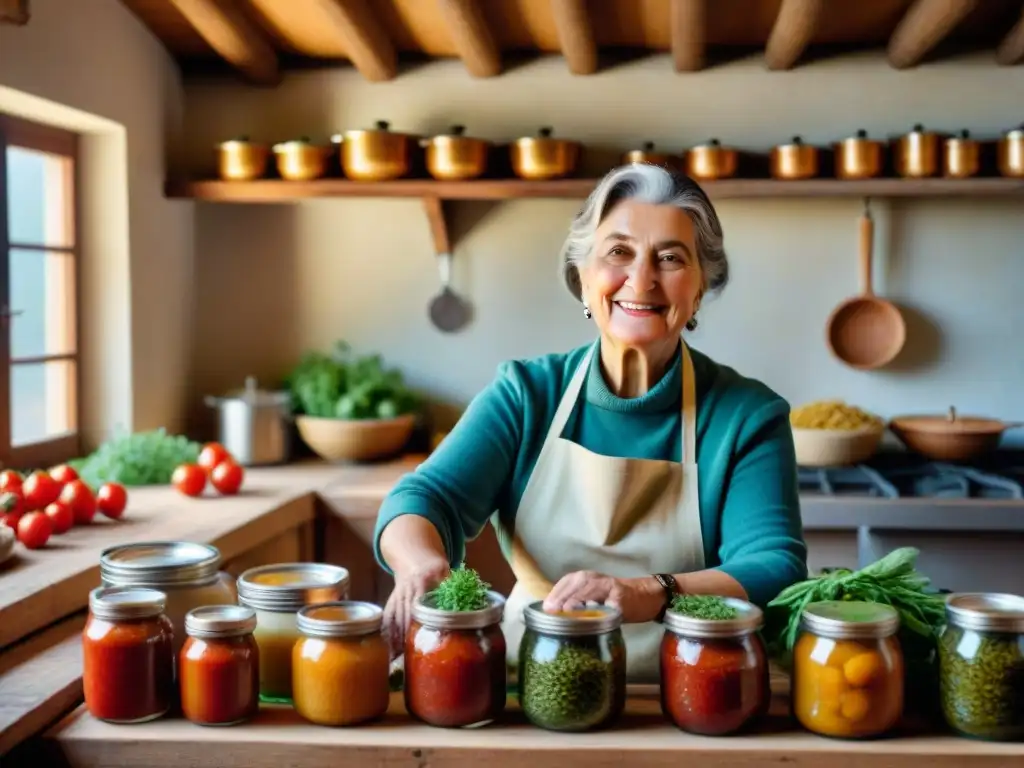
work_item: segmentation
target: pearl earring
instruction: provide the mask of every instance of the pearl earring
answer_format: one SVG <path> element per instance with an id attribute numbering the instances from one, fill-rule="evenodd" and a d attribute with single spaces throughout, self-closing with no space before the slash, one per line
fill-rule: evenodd
<path id="1" fill-rule="evenodd" d="M 584 315 L 586 319 L 591 319 L 592 317 L 592 312 L 588 306 L 584 305 Z"/>

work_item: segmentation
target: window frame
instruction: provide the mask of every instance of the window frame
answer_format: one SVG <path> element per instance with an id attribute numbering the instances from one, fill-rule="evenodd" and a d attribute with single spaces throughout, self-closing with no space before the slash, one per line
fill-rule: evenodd
<path id="1" fill-rule="evenodd" d="M 12 358 L 9 328 L 12 317 L 0 315 L 0 465 L 24 469 L 51 467 L 81 455 L 81 404 L 82 357 L 81 342 L 81 264 L 79 135 L 70 131 L 0 113 L 0 309 L 7 302 L 10 311 L 10 256 L 13 249 L 65 254 L 72 260 L 71 277 L 73 283 L 74 313 L 71 320 L 75 342 L 72 353 L 46 354 L 24 358 Z M 38 151 L 66 158 L 71 166 L 65 180 L 71 241 L 68 247 L 12 242 L 9 237 L 6 154 L 9 146 Z M 55 361 L 70 360 L 74 366 L 69 405 L 72 416 L 72 431 L 30 444 L 13 446 L 11 431 L 11 373 L 13 364 Z"/>

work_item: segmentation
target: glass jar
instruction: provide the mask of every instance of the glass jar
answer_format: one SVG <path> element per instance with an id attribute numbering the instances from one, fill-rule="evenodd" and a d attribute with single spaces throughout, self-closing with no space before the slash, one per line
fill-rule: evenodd
<path id="1" fill-rule="evenodd" d="M 586 731 L 610 726 L 621 714 L 625 706 L 626 682 L 626 651 L 621 627 L 622 613 L 611 606 L 597 606 L 578 610 L 550 613 L 544 611 L 539 600 L 524 609 L 525 628 L 519 651 L 518 677 L 520 706 L 529 720 L 541 728 L 559 731 Z"/>
<path id="2" fill-rule="evenodd" d="M 91 591 L 89 599 L 89 615 L 83 631 L 83 683 L 85 703 L 93 717 L 115 723 L 140 723 L 158 718 L 169 710 L 174 700 L 173 669 L 173 629 L 164 612 L 166 597 L 162 592 L 143 588 L 101 588 Z"/>
<path id="3" fill-rule="evenodd" d="M 385 714 L 390 702 L 390 654 L 388 645 L 381 632 L 383 611 L 380 607 L 370 603 L 351 601 L 337 601 L 305 607 L 297 613 L 297 624 L 302 637 L 294 646 L 292 664 L 294 709 L 303 717 L 313 723 L 329 726 L 346 726 L 373 720 Z"/>
<path id="4" fill-rule="evenodd" d="M 503 712 L 506 699 L 506 642 L 501 626 L 505 601 L 500 594 L 492 592 L 487 595 L 488 606 L 480 610 L 462 612 L 439 610 L 429 594 L 414 603 L 404 656 L 404 695 L 406 708 L 410 714 L 428 724 L 443 727 L 463 727 L 484 725 L 493 721 Z"/>
<path id="5" fill-rule="evenodd" d="M 179 673 L 182 714 L 189 720 L 200 725 L 232 725 L 248 719 L 258 712 L 259 696 L 259 651 L 252 633 L 256 626 L 255 610 L 242 605 L 204 606 L 186 614 L 185 625 L 188 636 L 179 658 Z"/>
<path id="6" fill-rule="evenodd" d="M 826 601 L 809 604 L 803 612 L 802 630 L 793 650 L 792 706 L 795 717 L 805 728 L 820 735 L 851 739 L 881 736 L 897 724 L 903 714 L 904 692 L 904 664 L 902 650 L 896 635 L 900 625 L 899 615 L 890 605 L 855 601 Z"/>
<path id="7" fill-rule="evenodd" d="M 766 712 L 771 700 L 767 651 L 758 631 L 763 624 L 763 613 L 758 607 L 744 600 L 723 597 L 724 602 L 738 612 L 736 618 L 715 620 L 690 617 L 668 610 L 664 619 L 666 630 L 662 641 L 660 656 L 662 710 L 666 717 L 682 730 L 703 735 L 726 735 L 739 731 Z"/>
<path id="8" fill-rule="evenodd" d="M 966 736 L 991 740 L 1012 741 L 1024 739 L 1024 597 L 1005 594 L 961 594 L 948 597 L 946 606 L 947 624 L 939 638 L 940 696 L 944 717 L 952 729 Z"/>
<path id="9" fill-rule="evenodd" d="M 254 635 L 260 650 L 260 697 L 269 702 L 290 702 L 292 693 L 292 651 L 300 637 L 296 618 L 297 612 L 308 605 L 342 600 L 348 598 L 349 574 L 345 568 L 319 563 L 286 563 L 256 567 L 243 572 L 237 582 L 239 604 L 254 608 L 258 622 Z"/>
<path id="10" fill-rule="evenodd" d="M 145 542 L 108 548 L 101 553 L 100 564 L 101 579 L 105 586 L 147 587 L 163 592 L 167 599 L 165 612 L 174 627 L 174 657 L 176 662 L 186 638 L 184 623 L 186 614 L 194 608 L 210 605 L 234 604 L 236 600 L 234 580 L 229 574 L 219 570 L 221 558 L 219 551 L 213 546 L 188 542 Z"/>

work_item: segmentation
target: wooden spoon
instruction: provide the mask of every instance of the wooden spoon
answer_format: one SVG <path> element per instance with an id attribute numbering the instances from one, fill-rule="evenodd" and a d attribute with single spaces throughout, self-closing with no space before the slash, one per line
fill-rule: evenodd
<path id="1" fill-rule="evenodd" d="M 846 300 L 833 310 L 826 324 L 826 338 L 831 351 L 838 359 L 851 367 L 864 370 L 880 368 L 891 362 L 903 348 L 906 338 L 905 321 L 899 309 L 890 302 L 874 295 L 872 280 L 872 256 L 874 229 L 868 201 L 865 199 L 865 208 L 860 220 L 860 250 L 861 295 Z"/>

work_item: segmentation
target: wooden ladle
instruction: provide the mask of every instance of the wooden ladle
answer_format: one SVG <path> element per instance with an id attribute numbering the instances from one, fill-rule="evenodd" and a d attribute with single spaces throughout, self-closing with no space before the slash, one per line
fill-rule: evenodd
<path id="1" fill-rule="evenodd" d="M 906 325 L 900 310 L 892 303 L 875 295 L 873 290 L 872 265 L 874 229 L 868 200 L 865 200 L 865 207 L 859 223 L 860 229 L 859 253 L 861 282 L 861 295 L 846 300 L 833 310 L 826 324 L 826 338 L 831 351 L 838 359 L 851 367 L 864 370 L 880 368 L 891 362 L 903 348 L 906 338 Z"/>

